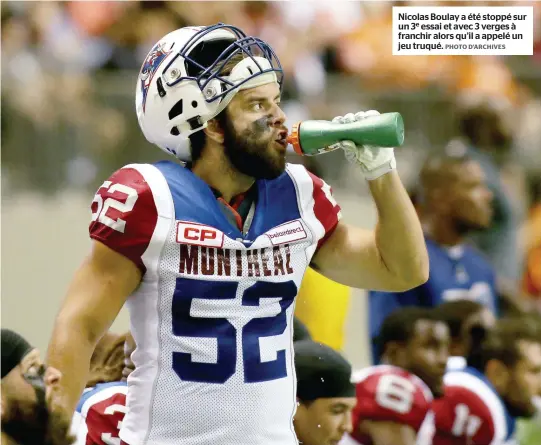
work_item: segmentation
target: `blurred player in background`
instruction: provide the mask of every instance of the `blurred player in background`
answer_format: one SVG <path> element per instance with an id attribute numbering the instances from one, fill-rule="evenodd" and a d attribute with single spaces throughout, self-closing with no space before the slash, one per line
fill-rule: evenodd
<path id="1" fill-rule="evenodd" d="M 90 387 L 85 390 L 76 408 L 77 426 L 76 432 L 77 438 L 76 445 L 107 445 L 120 443 L 119 433 L 122 422 L 127 411 L 126 404 L 126 397 L 128 389 L 126 382 L 118 381 L 112 381 L 108 383 L 101 383 L 93 387 Z"/>
<path id="2" fill-rule="evenodd" d="M 325 345 L 308 340 L 304 340 L 295 343 L 295 368 L 297 380 L 297 396 L 298 406 L 294 420 L 295 431 L 300 443 L 304 445 L 337 445 L 344 433 L 352 431 L 352 411 L 357 402 L 355 395 L 355 388 L 351 381 L 351 364 L 336 351 Z"/>
<path id="3" fill-rule="evenodd" d="M 538 394 L 541 383 L 541 333 L 536 325 L 523 318 L 501 319 L 489 333 L 479 349 L 474 347 L 468 359 L 468 367 L 462 370 L 452 370 L 445 375 L 445 396 L 435 401 L 433 407 L 435 426 L 433 445 L 471 445 L 502 444 L 510 440 L 514 434 L 517 417 L 531 418 L 537 412 L 532 398 Z"/>
<path id="4" fill-rule="evenodd" d="M 504 292 L 516 295 L 521 261 L 517 239 L 517 231 L 519 227 L 519 205 L 512 200 L 518 196 L 513 196 L 512 189 L 503 179 L 502 168 L 513 155 L 513 132 L 510 120 L 505 118 L 505 114 L 494 100 L 486 100 L 472 103 L 466 102 L 457 109 L 457 125 L 461 138 L 457 145 L 464 144 L 468 155 L 478 163 L 483 171 L 487 184 L 493 196 L 492 204 L 493 214 L 491 224 L 483 231 L 469 234 L 469 238 L 473 239 L 478 247 L 486 256 L 495 269 L 500 281 L 499 287 L 509 288 Z M 519 173 L 515 172 L 515 176 L 520 177 Z"/>
<path id="5" fill-rule="evenodd" d="M 445 302 L 434 308 L 438 318 L 442 320 L 448 325 L 451 337 L 450 352 L 447 369 L 461 369 L 466 367 L 466 360 L 470 352 L 472 346 L 473 336 L 479 340 L 478 336 L 484 336 L 484 333 L 494 326 L 496 320 L 492 312 L 489 308 L 478 302 L 470 300 L 457 300 L 453 301 Z"/>
<path id="6" fill-rule="evenodd" d="M 70 420 L 68 412 L 50 410 L 49 402 L 53 393 L 58 390 L 61 374 L 58 370 L 44 365 L 41 359 L 39 351 L 33 347 L 20 335 L 10 329 L 1 329 L 1 445 L 70 445 L 74 439 L 69 433 Z"/>
<path id="7" fill-rule="evenodd" d="M 455 151 L 464 151 L 480 165 L 486 179 L 486 183 L 493 196 L 492 203 L 493 215 L 491 223 L 485 230 L 469 233 L 468 238 L 483 252 L 494 269 L 497 277 L 497 287 L 503 312 L 518 313 L 528 313 L 534 309 L 533 301 L 525 297 L 520 285 L 520 273 L 525 258 L 523 248 L 518 242 L 518 234 L 521 227 L 520 221 L 525 215 L 526 209 L 525 200 L 522 196 L 525 186 L 524 170 L 515 164 L 514 160 L 517 153 L 512 121 L 504 110 L 491 96 L 491 100 L 467 101 L 459 106 L 457 112 L 457 121 L 460 138 L 449 143 L 448 149 Z"/>
<path id="8" fill-rule="evenodd" d="M 484 175 L 478 163 L 465 156 L 449 156 L 445 155 L 428 159 L 420 173 L 420 186 L 418 192 L 420 218 L 423 228 L 430 260 L 430 276 L 428 281 L 419 287 L 404 292 L 394 293 L 373 291 L 369 293 L 369 321 L 371 338 L 377 337 L 383 319 L 396 308 L 407 306 L 434 307 L 443 302 L 461 299 L 467 299 L 480 302 L 497 314 L 498 308 L 495 274 L 491 265 L 479 252 L 465 243 L 466 237 L 470 232 L 488 227 L 492 214 L 491 203 L 492 195 L 485 182 Z M 374 361 L 380 355 L 376 345 L 373 349 Z"/>
<path id="9" fill-rule="evenodd" d="M 296 408 L 292 342 L 292 322 L 295 297 L 308 264 L 330 279 L 352 287 L 401 291 L 423 284 L 428 276 L 428 260 L 419 220 L 398 175 L 393 148 L 359 147 L 349 141 L 339 143 L 349 161 L 357 165 L 367 180 L 379 214 L 377 229 L 371 232 L 339 222 L 341 213 L 328 185 L 299 165 L 286 164 L 286 118 L 280 107 L 282 72 L 277 56 L 266 43 L 226 24 L 207 27 L 186 27 L 168 34 L 150 50 L 137 80 L 136 109 L 139 123 L 146 139 L 188 164 L 184 167 L 177 161 L 162 161 L 155 164 L 131 164 L 117 171 L 99 189 L 93 201 L 90 234 L 93 240 L 91 253 L 76 273 L 56 322 L 49 348 L 49 363 L 68 373 L 56 402 L 73 412 L 84 387 L 92 350 L 127 301 L 130 312 L 132 333 L 137 347 L 132 356 L 135 368 L 128 381 L 127 412 L 119 437 L 129 445 L 151 444 L 292 445 L 297 442 L 291 421 Z M 338 123 L 348 123 L 378 113 L 373 111 L 336 117 Z"/>
<path id="10" fill-rule="evenodd" d="M 415 445 L 419 431 L 424 422 L 434 397 L 440 397 L 443 393 L 443 378 L 449 353 L 449 330 L 445 323 L 436 318 L 433 310 L 426 308 L 403 308 L 397 310 L 385 319 L 378 340 L 383 352 L 381 361 L 385 364 L 367 368 L 354 373 L 353 380 L 356 384 L 357 405 L 353 414 L 353 433 L 345 437 L 341 445 Z"/>
<path id="11" fill-rule="evenodd" d="M 541 382 L 539 388 L 532 401 L 536 409 L 535 415 L 529 418 L 521 418 L 517 419 L 516 432 L 513 445 L 519 444 L 520 445 L 537 445 L 541 436 Z M 541 332 L 541 316 L 537 314 L 532 314 L 528 316 L 522 316 L 526 322 L 536 324 L 538 330 Z"/>

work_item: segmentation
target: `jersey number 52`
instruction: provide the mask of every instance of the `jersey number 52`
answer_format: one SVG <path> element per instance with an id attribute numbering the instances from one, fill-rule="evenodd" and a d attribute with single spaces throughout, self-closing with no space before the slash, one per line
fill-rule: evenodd
<path id="1" fill-rule="evenodd" d="M 100 188 L 94 197 L 93 204 L 96 203 L 97 205 L 96 211 L 92 213 L 92 221 L 97 221 L 119 232 L 124 233 L 126 225 L 126 221 L 120 218 L 112 219 L 108 214 L 109 209 L 116 209 L 118 212 L 123 213 L 129 212 L 133 209 L 138 197 L 137 191 L 133 188 L 122 184 L 105 181 Z M 100 192 L 103 189 L 110 194 L 117 192 L 126 195 L 124 203 L 112 197 L 108 197 L 104 200 Z"/>
<path id="2" fill-rule="evenodd" d="M 285 349 L 277 351 L 275 360 L 262 362 L 259 344 L 260 337 L 276 336 L 284 333 L 287 326 L 286 311 L 293 301 L 297 293 L 297 287 L 293 281 L 281 282 L 257 282 L 243 291 L 241 306 L 258 306 L 263 298 L 279 298 L 280 312 L 275 316 L 252 319 L 242 327 L 242 351 L 237 351 L 237 329 L 225 318 L 204 318 L 191 316 L 190 311 L 193 300 L 220 300 L 235 299 L 239 283 L 222 281 L 202 281 L 178 278 L 172 305 L 173 335 L 180 337 L 191 337 L 215 339 L 217 343 L 217 363 L 205 363 L 193 361 L 192 354 L 183 352 L 173 352 L 173 369 L 180 378 L 186 381 L 210 383 L 224 383 L 235 374 L 237 362 L 237 353 L 243 354 L 244 380 L 246 384 L 274 380 L 287 376 Z"/>

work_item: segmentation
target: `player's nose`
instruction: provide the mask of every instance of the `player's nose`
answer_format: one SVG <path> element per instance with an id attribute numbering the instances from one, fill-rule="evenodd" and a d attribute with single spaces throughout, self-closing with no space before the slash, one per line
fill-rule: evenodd
<path id="1" fill-rule="evenodd" d="M 449 355 L 448 350 L 447 350 L 443 348 L 437 353 L 436 358 L 436 367 L 438 372 L 442 374 L 444 373 L 446 368 Z"/>
<path id="2" fill-rule="evenodd" d="M 342 421 L 340 430 L 342 434 L 347 433 L 351 433 L 353 430 L 352 413 L 349 412 L 344 415 L 343 421 Z"/>
<path id="3" fill-rule="evenodd" d="M 47 367 L 44 377 L 44 381 L 46 385 L 54 385 L 58 383 L 61 378 L 62 374 L 58 369 L 51 367 Z"/>
<path id="4" fill-rule="evenodd" d="M 280 104 L 275 104 L 272 111 L 272 122 L 273 126 L 282 126 L 286 120 L 286 116 L 284 112 L 279 105 Z"/>

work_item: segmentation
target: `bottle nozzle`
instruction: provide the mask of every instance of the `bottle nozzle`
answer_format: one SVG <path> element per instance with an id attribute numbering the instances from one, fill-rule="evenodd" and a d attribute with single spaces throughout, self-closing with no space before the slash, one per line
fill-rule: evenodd
<path id="1" fill-rule="evenodd" d="M 302 155 L 304 154 L 302 150 L 300 145 L 299 134 L 299 130 L 300 122 L 293 125 L 291 132 L 287 137 L 286 139 L 287 143 L 292 145 L 294 149 L 294 150 L 297 154 Z"/>

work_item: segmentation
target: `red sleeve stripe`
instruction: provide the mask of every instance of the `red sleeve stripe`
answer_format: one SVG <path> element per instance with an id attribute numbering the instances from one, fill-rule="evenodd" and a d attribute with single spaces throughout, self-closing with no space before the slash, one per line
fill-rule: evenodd
<path id="1" fill-rule="evenodd" d="M 125 256 L 136 264 L 142 272 L 147 272 L 141 258 L 149 244 L 156 226 L 158 215 L 152 191 L 141 173 L 133 168 L 122 168 L 113 174 L 98 191 L 92 205 L 93 219 L 89 228 L 91 238 L 98 240 L 117 252 Z"/>
<path id="2" fill-rule="evenodd" d="M 323 180 L 309 172 L 308 173 L 313 183 L 314 212 L 316 217 L 324 227 L 326 233 L 335 226 L 338 221 L 338 213 L 340 212 L 340 208 L 336 202 L 331 202 L 330 198 L 332 190 Z M 325 190 L 329 190 L 326 195 Z"/>
<path id="3" fill-rule="evenodd" d="M 309 172 L 308 172 L 313 184 L 313 195 L 314 205 L 313 210 L 316 218 L 322 225 L 325 232 L 323 237 L 319 240 L 317 248 L 319 248 L 330 236 L 336 227 L 341 217 L 341 209 L 332 196 L 332 190 L 328 184 L 318 177 Z"/>

